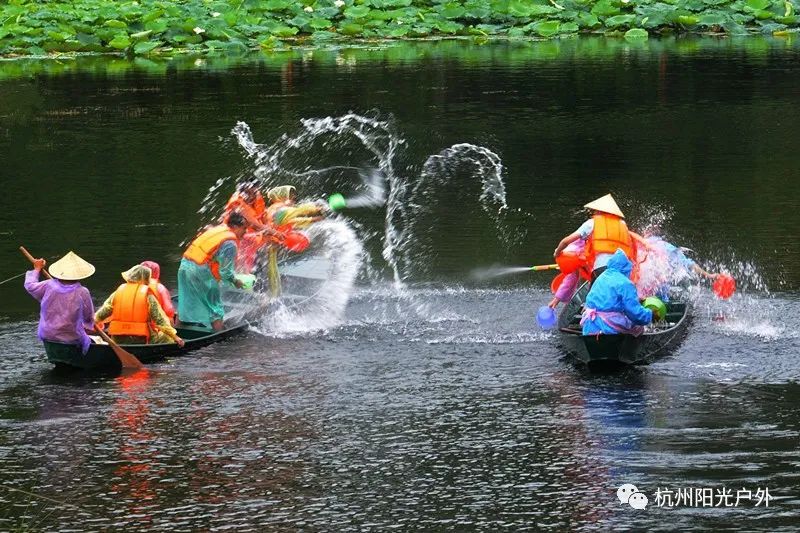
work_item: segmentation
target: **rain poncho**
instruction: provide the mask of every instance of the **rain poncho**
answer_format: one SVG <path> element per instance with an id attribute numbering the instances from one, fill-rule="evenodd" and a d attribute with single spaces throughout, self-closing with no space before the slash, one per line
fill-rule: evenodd
<path id="1" fill-rule="evenodd" d="M 291 225 L 291 229 L 299 229 L 307 227 L 316 220 L 315 216 L 320 216 L 322 208 L 318 205 L 312 202 L 295 205 L 288 203 L 295 194 L 295 186 L 284 185 L 268 190 L 268 199 L 274 203 L 268 209 L 269 217 L 277 230 L 283 231 Z M 281 293 L 280 275 L 278 269 L 278 245 L 274 244 L 269 247 L 268 260 L 268 275 L 272 296 L 277 298 Z"/>
<path id="2" fill-rule="evenodd" d="M 89 291 L 79 283 L 68 283 L 53 279 L 39 282 L 39 271 L 31 270 L 26 273 L 24 285 L 27 292 L 41 303 L 40 318 L 38 329 L 38 337 L 43 340 L 79 345 L 85 355 L 92 341 L 83 328 L 94 329 L 93 321 L 94 309 Z"/>
<path id="3" fill-rule="evenodd" d="M 176 313 L 172 301 L 170 292 L 164 285 L 160 283 L 160 265 L 156 262 L 147 260 L 142 262 L 141 265 L 151 269 L 151 287 L 159 296 L 159 302 L 164 312 L 171 321 Z"/>
<path id="4" fill-rule="evenodd" d="M 639 279 L 637 283 L 638 294 L 640 298 L 656 295 L 663 300 L 668 301 L 671 287 L 677 285 L 691 276 L 695 266 L 695 262 L 686 256 L 683 248 L 678 247 L 664 240 L 660 237 L 652 236 L 646 238 L 647 250 L 641 259 L 639 267 Z"/>
<path id="5" fill-rule="evenodd" d="M 150 336 L 149 344 L 166 344 L 175 342 L 174 337 L 178 334 L 172 326 L 169 319 L 164 312 L 155 296 L 148 293 L 148 312 Z M 149 285 L 151 277 L 151 268 L 141 265 L 137 265 L 122 274 L 123 279 L 127 282 L 139 283 Z M 112 316 L 115 291 L 105 301 L 94 317 L 96 322 L 102 322 Z M 142 343 L 142 337 L 113 335 L 114 340 L 119 343 L 128 344 Z"/>
<path id="6" fill-rule="evenodd" d="M 639 302 L 635 285 L 629 278 L 633 265 L 623 251 L 619 250 L 612 256 L 607 265 L 607 269 L 602 273 L 592 285 L 585 302 L 585 308 L 581 321 L 584 335 L 627 333 L 637 335 L 641 334 L 644 326 L 652 321 L 652 311 L 642 306 Z"/>
<path id="7" fill-rule="evenodd" d="M 193 322 L 210 326 L 212 322 L 223 319 L 224 311 L 220 293 L 220 283 L 212 274 L 208 263 L 200 265 L 188 259 L 182 258 L 178 273 L 178 317 L 181 322 Z M 218 262 L 221 281 L 233 284 L 235 277 L 234 267 L 237 254 L 237 246 L 235 242 L 229 240 L 222 243 L 214 255 L 213 260 Z"/>
<path id="8" fill-rule="evenodd" d="M 580 280 L 580 276 L 578 271 L 565 275 L 554 295 L 561 303 L 571 300 L 578 286 Z M 586 241 L 582 239 L 579 239 L 569 244 L 564 250 L 564 252 L 570 252 L 580 254 L 585 250 Z"/>

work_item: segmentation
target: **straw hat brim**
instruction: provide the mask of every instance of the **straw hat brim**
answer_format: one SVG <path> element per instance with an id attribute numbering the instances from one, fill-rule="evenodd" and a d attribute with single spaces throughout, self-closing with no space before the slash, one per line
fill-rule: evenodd
<path id="1" fill-rule="evenodd" d="M 50 275 L 55 278 L 66 281 L 76 281 L 88 278 L 94 274 L 96 270 L 94 266 L 81 258 L 71 251 L 60 259 L 52 264 L 49 268 Z"/>
<path id="2" fill-rule="evenodd" d="M 584 205 L 585 208 L 618 216 L 625 219 L 625 216 L 610 193 L 600 198 Z"/>

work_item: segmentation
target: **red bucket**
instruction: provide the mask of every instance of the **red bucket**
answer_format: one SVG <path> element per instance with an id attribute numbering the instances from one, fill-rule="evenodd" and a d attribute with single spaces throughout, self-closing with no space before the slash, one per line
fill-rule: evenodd
<path id="1" fill-rule="evenodd" d="M 310 244 L 308 237 L 304 233 L 296 231 L 291 231 L 284 236 L 283 243 L 284 247 L 293 252 L 302 252 L 307 249 Z"/>
<path id="2" fill-rule="evenodd" d="M 576 272 L 577 270 L 585 265 L 586 259 L 584 255 L 573 252 L 565 251 L 560 254 L 555 258 L 556 262 L 559 266 L 560 271 L 564 274 L 570 274 Z"/>

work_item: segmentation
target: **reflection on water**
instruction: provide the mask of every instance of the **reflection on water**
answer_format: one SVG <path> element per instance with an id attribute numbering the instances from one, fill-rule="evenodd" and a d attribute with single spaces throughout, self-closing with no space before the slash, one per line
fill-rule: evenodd
<path id="1" fill-rule="evenodd" d="M 796 123 L 795 89 L 799 73 L 794 39 L 666 39 L 633 44 L 611 38 L 478 46 L 467 42 L 288 52 L 220 63 L 214 58 L 143 62 L 90 58 L 0 63 L 0 170 L 6 194 L 0 200 L 0 232 L 16 241 L 0 251 L 7 278 L 27 266 L 14 248 L 20 243 L 49 258 L 72 246 L 99 268 L 87 284 L 96 296 L 110 292 L 124 267 L 147 258 L 160 259 L 166 281 L 174 280 L 180 244 L 205 218 L 198 210 L 214 183 L 230 184 L 256 169 L 229 132 L 242 120 L 265 147 L 303 137 L 272 166 L 303 177 L 308 196 L 361 191 L 360 170 L 376 168 L 393 181 L 385 191 L 397 218 L 384 209 L 353 209 L 340 221 L 364 248 L 366 271 L 343 305 L 313 335 L 290 313 L 288 327 L 266 328 L 118 380 L 52 374 L 35 335 L 35 305 L 18 285 L 4 284 L 0 343 L 5 362 L 0 377 L 0 529 L 145 530 L 493 530 L 793 529 L 800 505 L 795 474 L 800 437 L 797 317 L 800 258 L 794 245 L 799 160 L 786 126 Z M 699 261 L 741 267 L 740 293 L 727 302 L 712 299 L 708 286 L 695 290 L 696 317 L 687 338 L 674 355 L 622 374 L 591 375 L 563 361 L 554 333 L 535 330 L 534 310 L 548 299 L 543 275 L 525 273 L 476 283 L 467 277 L 477 267 L 544 263 L 558 239 L 583 221 L 574 207 L 613 189 L 637 228 L 656 222 L 668 238 L 697 250 Z M 631 482 L 651 497 L 658 487 L 768 487 L 775 499 L 769 508 L 715 509 L 633 509 L 619 505 L 616 489 Z M 371 151 L 354 136 L 301 136 L 307 126 L 361 122 L 369 109 L 390 134 L 392 150 Z M 471 159 L 439 168 L 467 148 Z M 403 244 L 384 256 L 386 243 Z"/>

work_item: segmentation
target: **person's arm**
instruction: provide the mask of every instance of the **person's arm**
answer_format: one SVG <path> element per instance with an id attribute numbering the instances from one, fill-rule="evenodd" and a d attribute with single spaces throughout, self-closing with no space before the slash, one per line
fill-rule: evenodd
<path id="1" fill-rule="evenodd" d="M 158 330 L 164 333 L 175 341 L 179 346 L 183 347 L 184 343 L 183 339 L 179 337 L 176 330 L 172 325 L 169 319 L 159 304 L 157 299 L 154 295 L 150 294 L 148 296 L 149 316 L 150 320 L 155 324 Z"/>
<path id="2" fill-rule="evenodd" d="M 709 279 L 713 279 L 719 276 L 719 274 L 709 272 L 700 267 L 698 264 L 693 262 L 691 267 L 694 272 L 705 277 Z"/>
<path id="3" fill-rule="evenodd" d="M 639 244 L 643 246 L 648 251 L 654 248 L 648 243 L 646 239 L 637 233 L 629 230 L 629 233 L 634 241 Z"/>
<path id="4" fill-rule="evenodd" d="M 643 307 L 639 301 L 636 289 L 633 283 L 626 284 L 621 287 L 621 298 L 623 305 L 625 315 L 636 325 L 643 325 L 650 324 L 653 319 L 653 313 L 650 309 Z"/>
<path id="5" fill-rule="evenodd" d="M 47 281 L 39 281 L 39 277 L 41 269 L 36 269 L 26 272 L 24 289 L 35 299 L 40 303 L 46 292 Z"/>
<path id="6" fill-rule="evenodd" d="M 84 287 L 80 287 L 81 309 L 81 315 L 82 325 L 85 330 L 93 332 L 95 330 L 94 325 L 94 308 L 89 291 Z"/>
<path id="7" fill-rule="evenodd" d="M 220 280 L 229 282 L 238 288 L 242 288 L 242 282 L 235 277 L 235 262 L 237 254 L 237 247 L 235 242 L 229 240 L 222 243 L 215 255 L 215 259 L 219 265 Z"/>
<path id="8" fill-rule="evenodd" d="M 561 240 L 555 250 L 553 256 L 556 257 L 570 244 L 577 240 L 582 238 L 580 233 L 576 231 L 576 232 L 568 235 Z"/>
<path id="9" fill-rule="evenodd" d="M 112 293 L 105 301 L 102 305 L 96 312 L 94 315 L 94 323 L 101 323 L 111 316 L 113 312 L 113 305 L 114 293 Z"/>
<path id="10" fill-rule="evenodd" d="M 163 306 L 162 307 L 167 317 L 171 319 L 175 316 L 175 311 L 174 307 L 169 290 L 162 284 L 158 282 L 157 289 L 163 302 Z"/>

